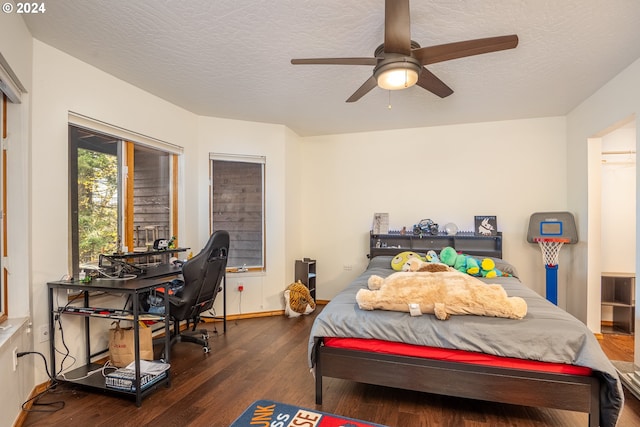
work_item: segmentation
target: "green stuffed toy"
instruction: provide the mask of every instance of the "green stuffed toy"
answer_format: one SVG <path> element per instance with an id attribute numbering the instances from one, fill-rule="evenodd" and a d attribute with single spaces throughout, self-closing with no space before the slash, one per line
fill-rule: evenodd
<path id="1" fill-rule="evenodd" d="M 511 275 L 496 268 L 494 260 L 490 258 L 485 258 L 480 261 L 473 257 L 465 254 L 458 254 L 455 249 L 451 247 L 444 247 L 440 254 L 440 261 L 445 264 L 461 272 L 474 276 L 480 276 L 489 278 L 505 276 L 506 277 Z"/>
<path id="2" fill-rule="evenodd" d="M 474 276 L 480 276 L 480 265 L 478 260 L 468 255 L 457 253 L 455 249 L 451 247 L 446 247 L 441 250 L 440 257 L 440 262 L 452 267 L 461 272 Z"/>
<path id="3" fill-rule="evenodd" d="M 506 277 L 511 275 L 502 271 L 496 268 L 494 260 L 490 258 L 484 258 L 481 262 L 480 266 L 481 268 L 481 275 L 488 278 L 499 277 L 503 276 Z"/>
<path id="4" fill-rule="evenodd" d="M 409 260 L 412 258 L 417 258 L 425 262 L 425 258 L 421 256 L 417 253 L 410 251 L 406 251 L 398 254 L 392 259 L 391 264 L 391 268 L 395 271 L 408 271 Z"/>

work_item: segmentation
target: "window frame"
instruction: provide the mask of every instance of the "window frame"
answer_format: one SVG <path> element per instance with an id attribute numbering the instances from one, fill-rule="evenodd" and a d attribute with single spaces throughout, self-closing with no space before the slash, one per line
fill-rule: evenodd
<path id="1" fill-rule="evenodd" d="M 119 163 L 122 156 L 122 141 L 115 137 L 118 141 L 115 146 L 115 150 L 96 150 L 103 147 L 95 147 L 89 148 L 81 143 L 76 143 L 73 136 L 73 132 L 71 128 L 74 127 L 78 130 L 88 131 L 97 134 L 108 136 L 88 129 L 83 129 L 70 123 L 68 126 L 69 134 L 69 179 L 70 183 L 69 198 L 70 202 L 69 206 L 71 230 L 70 229 L 71 250 L 70 269 L 73 277 L 78 277 L 80 269 L 80 252 L 79 247 L 80 243 L 79 230 L 79 200 L 77 188 L 78 186 L 78 151 L 81 149 L 96 151 L 106 154 L 110 154 L 115 156 Z M 117 210 L 121 211 L 122 198 L 120 192 L 122 189 L 120 168 L 121 164 L 118 165 L 118 205 Z M 121 214 L 117 214 L 120 219 L 117 225 L 117 234 L 121 235 L 123 227 Z"/>
<path id="2" fill-rule="evenodd" d="M 22 103 L 22 95 L 28 92 L 12 69 L 4 56 L 0 52 L 0 140 L 2 153 L 0 163 L 0 185 L 1 211 L 0 215 L 2 223 L 0 231 L 0 324 L 9 317 L 9 280 L 8 257 L 9 251 L 8 232 L 9 228 L 8 207 L 8 190 L 9 186 L 8 167 L 9 162 L 7 149 L 9 136 L 8 129 L 8 118 L 9 103 L 13 104 L 10 110 L 16 115 L 12 119 L 12 123 L 17 123 L 23 113 L 15 106 Z M 12 140 L 12 143 L 19 143 L 22 138 Z"/>
<path id="3" fill-rule="evenodd" d="M 121 128 L 69 111 L 68 127 L 69 131 L 69 177 L 70 187 L 69 199 L 70 229 L 69 268 L 75 278 L 79 272 L 79 256 L 78 217 L 77 208 L 78 204 L 77 193 L 71 189 L 77 182 L 77 152 L 78 146 L 71 141 L 71 126 L 90 132 L 114 138 L 118 140 L 117 154 L 119 166 L 119 182 L 118 209 L 119 213 L 118 232 L 122 239 L 122 243 L 130 251 L 134 250 L 132 243 L 134 239 L 133 219 L 131 216 L 133 212 L 133 185 L 129 186 L 134 172 L 134 163 L 131 158 L 135 147 L 154 149 L 168 155 L 169 177 L 168 175 L 169 197 L 167 205 L 169 209 L 169 229 L 171 236 L 178 236 L 178 184 L 179 158 L 182 153 L 182 147 Z"/>
<path id="4" fill-rule="evenodd" d="M 219 161 L 261 164 L 261 219 L 260 223 L 261 227 L 261 265 L 251 265 L 247 267 L 230 265 L 226 268 L 228 272 L 265 272 L 267 263 L 266 238 L 266 173 L 267 163 L 266 156 L 254 155 L 248 155 L 221 153 L 209 153 L 209 214 L 210 234 L 217 230 L 215 225 L 214 216 L 215 209 L 214 202 L 214 180 L 213 176 L 214 170 L 214 161 Z M 232 246 L 233 244 L 233 235 L 232 237 Z"/>
<path id="5" fill-rule="evenodd" d="M 1 183 L 0 187 L 1 199 L 1 218 L 2 224 L 0 228 L 0 323 L 4 322 L 8 317 L 9 312 L 8 301 L 8 271 L 6 267 L 6 259 L 8 251 L 7 232 L 7 157 L 6 142 L 8 134 L 7 111 L 8 97 L 4 92 L 0 91 L 0 140 L 1 146 L 0 179 Z"/>

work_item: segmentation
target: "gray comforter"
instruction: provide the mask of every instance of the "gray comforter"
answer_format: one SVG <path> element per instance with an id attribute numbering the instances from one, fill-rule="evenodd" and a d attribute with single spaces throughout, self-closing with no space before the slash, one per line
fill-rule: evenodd
<path id="1" fill-rule="evenodd" d="M 354 298 L 358 290 L 367 287 L 367 278 L 373 274 L 385 277 L 394 272 L 390 267 L 391 257 L 375 257 L 362 274 L 327 305 L 317 317 L 312 327 L 309 342 L 309 364 L 313 367 L 313 348 L 316 337 L 348 337 L 381 339 L 390 341 L 479 352 L 494 355 L 591 367 L 601 377 L 601 426 L 615 426 L 624 401 L 622 389 L 617 372 L 602 350 L 592 332 L 579 320 L 546 300 L 524 285 L 515 277 L 503 277 L 481 280 L 502 285 L 509 296 L 518 296 L 524 298 L 528 305 L 528 314 L 521 320 L 475 316 L 451 316 L 449 320 L 441 321 L 428 314 L 413 318 L 407 313 L 384 311 L 368 311 L 360 310 Z M 502 260 L 498 267 L 505 271 L 516 271 Z"/>

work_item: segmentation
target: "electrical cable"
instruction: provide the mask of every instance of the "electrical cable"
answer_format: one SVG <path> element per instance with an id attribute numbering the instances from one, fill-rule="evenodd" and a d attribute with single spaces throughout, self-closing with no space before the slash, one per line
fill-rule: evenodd
<path id="1" fill-rule="evenodd" d="M 79 377 L 71 378 L 67 378 L 65 374 L 61 372 L 60 376 L 64 379 L 68 381 L 73 381 L 83 379 L 85 379 L 96 373 L 101 372 L 103 377 L 106 377 L 107 374 L 105 373 L 107 369 L 112 369 L 114 370 L 119 369 L 111 364 L 110 360 L 108 360 L 105 364 L 98 368 L 91 371 L 88 371 L 86 375 Z"/>
<path id="2" fill-rule="evenodd" d="M 35 395 L 22 403 L 21 407 L 24 412 L 45 412 L 50 413 L 59 411 L 65 407 L 65 403 L 63 400 L 50 402 L 39 402 L 40 398 L 51 391 L 59 384 L 56 378 L 56 367 L 52 365 L 53 374 L 49 370 L 48 364 L 46 358 L 42 353 L 33 351 L 28 351 L 24 352 L 18 352 L 16 356 L 19 358 L 29 354 L 37 354 L 42 358 L 45 366 L 45 370 L 50 382 L 45 389 Z M 56 323 L 59 328 L 61 340 L 65 353 L 56 348 L 54 342 L 54 350 L 58 353 L 64 356 L 60 364 L 60 368 L 59 375 L 66 380 L 68 380 L 63 372 L 70 369 L 76 363 L 77 359 L 72 356 L 64 338 L 64 332 L 62 326 L 61 317 L 60 313 L 66 310 L 68 306 L 77 300 L 83 293 L 76 295 L 63 306 L 58 308 L 58 312 L 55 316 L 54 328 Z M 99 368 L 89 372 L 85 376 L 71 379 L 72 380 L 84 379 L 100 371 L 106 377 L 106 369 L 117 369 L 108 362 Z M 64 368 L 64 364 L 68 357 L 73 360 L 69 367 Z M 48 406 L 53 409 L 34 409 L 33 406 Z M 32 403 L 31 408 L 27 408 L 28 403 Z"/>
<path id="3" fill-rule="evenodd" d="M 60 401 L 41 403 L 38 400 L 59 384 L 56 379 L 51 375 L 46 358 L 42 353 L 33 351 L 27 351 L 25 352 L 18 352 L 16 356 L 19 358 L 29 354 L 37 354 L 43 359 L 46 373 L 50 380 L 50 384 L 42 391 L 24 402 L 21 406 L 22 410 L 26 412 L 56 412 L 64 408 L 66 402 Z M 40 409 L 33 409 L 33 406 L 49 406 L 54 408 L 50 410 Z M 31 402 L 33 402 L 31 408 L 25 408 Z"/>
<path id="4" fill-rule="evenodd" d="M 132 279 L 137 277 L 137 275 L 135 274 L 124 274 L 121 278 L 120 275 L 112 275 L 108 274 L 101 269 L 100 270 L 99 268 L 98 273 L 106 278 L 114 280 L 119 280 Z"/>
<path id="5" fill-rule="evenodd" d="M 60 371 L 57 373 L 61 373 L 64 371 L 69 369 L 76 363 L 77 359 L 70 354 L 70 350 L 66 344 L 64 337 L 64 332 L 62 326 L 60 313 L 64 312 L 69 306 L 83 295 L 82 292 L 76 295 L 70 300 L 62 308 L 58 308 L 58 312 L 55 316 L 54 329 L 57 322 L 58 328 L 60 332 L 61 340 L 63 346 L 67 353 L 62 352 L 56 348 L 54 342 L 54 350 L 58 353 L 64 356 L 60 363 Z M 68 358 L 72 358 L 72 363 L 68 368 L 64 369 L 64 363 Z M 57 374 L 55 366 L 52 366 L 53 376 L 55 377 Z"/>
<path id="6" fill-rule="evenodd" d="M 70 350 L 66 344 L 64 337 L 64 332 L 62 326 L 61 320 L 61 316 L 57 315 L 56 321 L 58 325 L 58 330 L 59 328 L 61 338 L 61 342 L 66 352 L 65 354 L 56 348 L 54 342 L 54 347 L 55 351 L 64 356 L 63 357 L 60 363 L 60 369 L 59 373 L 61 373 L 65 370 L 64 367 L 64 362 L 70 357 L 72 361 L 71 365 L 67 369 L 67 370 L 71 368 L 76 362 L 76 358 L 70 355 Z M 54 372 L 54 376 L 56 375 L 55 368 L 56 367 L 52 367 Z"/>

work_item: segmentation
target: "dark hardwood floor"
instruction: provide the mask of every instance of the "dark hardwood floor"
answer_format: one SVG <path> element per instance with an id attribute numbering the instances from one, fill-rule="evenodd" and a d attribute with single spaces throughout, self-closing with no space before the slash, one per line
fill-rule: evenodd
<path id="1" fill-rule="evenodd" d="M 130 400 L 108 394 L 91 392 L 73 385 L 63 384 L 41 398 L 40 402 L 65 401 L 65 408 L 53 413 L 30 412 L 23 425 L 28 427 L 73 425 L 82 426 L 202 426 L 227 427 L 253 401 L 261 399 L 273 400 L 396 427 L 441 426 L 500 427 L 587 426 L 587 414 L 555 410 L 533 408 L 454 398 L 355 383 L 334 379 L 324 379 L 324 402 L 322 406 L 315 406 L 314 382 L 307 365 L 307 349 L 308 333 L 316 313 L 291 320 L 283 316 L 240 320 L 228 322 L 228 331 L 223 336 L 221 324 L 206 323 L 205 328 L 212 330 L 216 327 L 221 334 L 211 334 L 212 353 L 204 354 L 200 346 L 190 343 L 177 343 L 172 350 L 172 384 L 170 388 L 162 387 L 145 399 L 139 408 Z M 616 360 L 633 361 L 633 339 L 627 336 L 606 335 L 602 345 L 608 356 Z M 625 390 L 626 401 L 618 427 L 640 426 L 640 402 Z M 33 406 L 34 410 L 49 410 L 47 406 Z"/>

